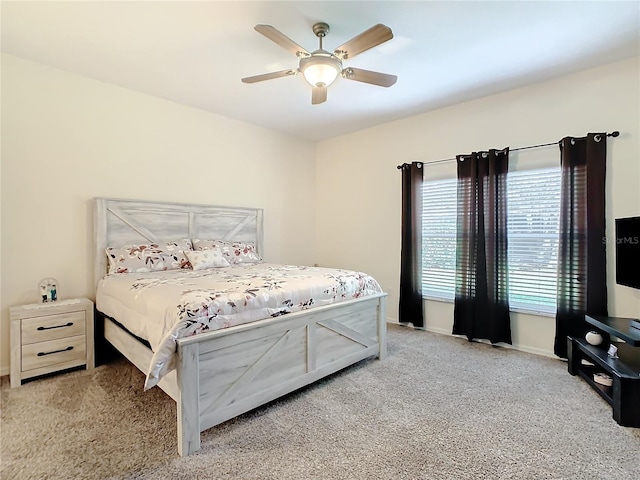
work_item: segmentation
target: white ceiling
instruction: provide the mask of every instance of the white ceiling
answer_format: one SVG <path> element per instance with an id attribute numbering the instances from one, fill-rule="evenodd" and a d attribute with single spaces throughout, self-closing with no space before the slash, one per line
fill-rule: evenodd
<path id="1" fill-rule="evenodd" d="M 640 55 L 640 1 L 413 1 L 326 1 L 322 2 L 244 1 L 72 1 L 1 1 L 1 47 L 4 52 L 176 102 L 316 141 L 581 70 Z M 389 25 L 395 38 L 352 59 L 346 65 L 398 75 L 398 83 L 388 89 L 339 78 L 328 90 L 328 101 L 319 105 L 311 106 L 311 89 L 301 76 L 281 78 L 254 84 L 241 84 L 242 77 L 297 67 L 297 58 L 253 29 L 256 24 L 270 24 L 311 52 L 319 44 L 310 26 L 322 20 L 332 27 L 323 45 L 329 51 L 377 23 Z"/>

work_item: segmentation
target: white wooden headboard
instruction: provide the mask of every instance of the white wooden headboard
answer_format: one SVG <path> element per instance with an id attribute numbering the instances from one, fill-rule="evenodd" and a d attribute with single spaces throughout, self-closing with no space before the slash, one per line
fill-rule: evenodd
<path id="1" fill-rule="evenodd" d="M 101 198 L 94 198 L 94 232 L 95 244 L 94 272 L 95 286 L 107 272 L 108 265 L 105 248 L 148 242 L 167 242 L 187 238 L 215 239 L 232 241 L 255 242 L 257 253 L 263 256 L 263 210 L 253 208 L 214 206 L 195 204 L 187 204 Z"/>

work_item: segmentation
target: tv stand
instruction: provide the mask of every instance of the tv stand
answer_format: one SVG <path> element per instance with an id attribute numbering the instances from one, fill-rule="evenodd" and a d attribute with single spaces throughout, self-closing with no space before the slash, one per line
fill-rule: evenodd
<path id="1" fill-rule="evenodd" d="M 631 324 L 636 320 L 627 318 L 605 317 L 592 316 L 586 315 L 585 320 L 599 330 L 605 340 L 601 346 L 595 346 L 591 345 L 581 338 L 568 337 L 568 370 L 571 375 L 578 375 L 582 378 L 612 406 L 613 416 L 617 423 L 623 426 L 640 427 L 640 331 Z M 593 375 L 598 372 L 605 373 L 612 377 L 613 383 L 611 387 L 606 387 L 595 382 Z M 610 357 L 607 352 L 609 345 L 610 336 L 618 338 L 621 342 L 616 342 L 618 358 Z"/>

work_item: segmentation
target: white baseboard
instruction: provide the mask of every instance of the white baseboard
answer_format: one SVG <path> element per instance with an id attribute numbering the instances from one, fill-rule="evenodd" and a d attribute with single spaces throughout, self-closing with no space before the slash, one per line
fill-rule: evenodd
<path id="1" fill-rule="evenodd" d="M 561 359 L 550 351 L 534 347 L 519 345 L 505 345 L 505 347 L 514 349 L 528 353 L 555 359 Z"/>
<path id="2" fill-rule="evenodd" d="M 434 327 L 425 327 L 424 330 L 431 332 L 449 336 L 453 336 L 450 331 L 446 330 L 442 328 Z"/>
<path id="3" fill-rule="evenodd" d="M 501 347 L 508 348 L 524 352 L 556 359 L 559 358 L 551 351 L 519 344 L 500 344 Z M 424 327 L 417 330 L 421 330 L 453 337 L 459 337 L 451 334 L 451 332 L 442 328 L 434 327 Z M 398 321 L 387 319 L 387 322 L 399 325 Z M 482 340 L 476 340 L 479 342 L 491 345 L 490 341 Z"/>

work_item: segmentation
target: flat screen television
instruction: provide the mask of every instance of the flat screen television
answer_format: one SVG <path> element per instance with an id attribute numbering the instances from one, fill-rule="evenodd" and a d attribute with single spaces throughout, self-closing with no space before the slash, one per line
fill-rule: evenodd
<path id="1" fill-rule="evenodd" d="M 616 283 L 638 289 L 640 289 L 640 216 L 636 217 L 622 218 L 615 219 L 616 245 Z"/>

